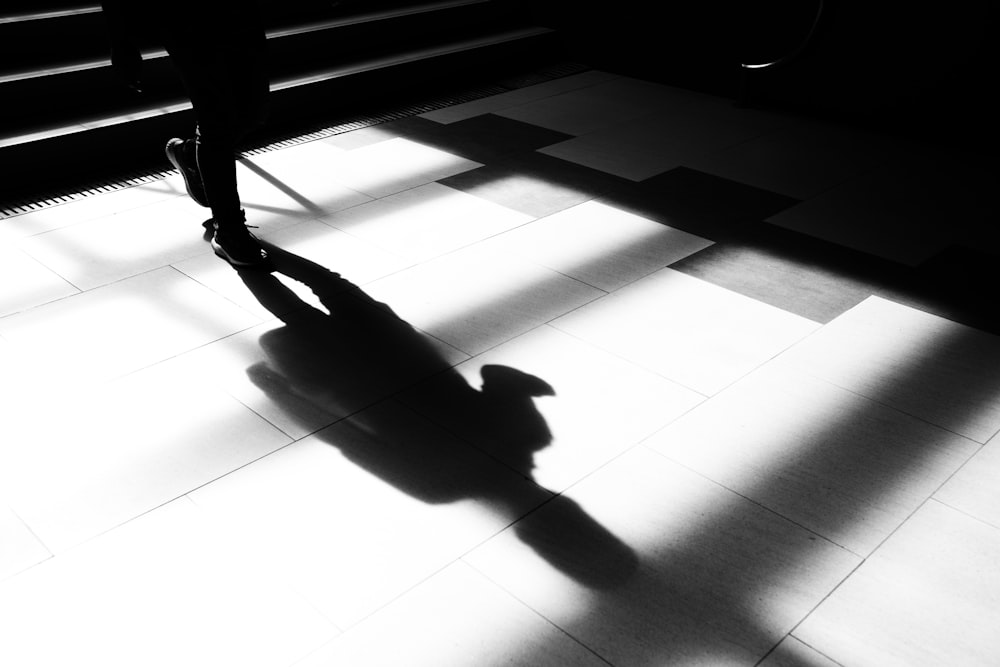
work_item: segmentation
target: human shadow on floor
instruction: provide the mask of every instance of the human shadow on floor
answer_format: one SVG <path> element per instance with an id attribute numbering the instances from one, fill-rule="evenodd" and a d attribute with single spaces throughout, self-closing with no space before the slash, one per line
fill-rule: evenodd
<path id="1" fill-rule="evenodd" d="M 514 534 L 555 567 L 589 588 L 612 588 L 627 581 L 638 565 L 637 554 L 566 495 L 551 495 L 537 486 L 527 487 L 497 461 L 530 479 L 534 453 L 551 443 L 552 435 L 533 399 L 556 393 L 544 380 L 501 364 L 481 367 L 482 388 L 473 388 L 445 356 L 446 346 L 416 329 L 339 274 L 265 242 L 273 271 L 240 271 L 241 278 L 259 302 L 285 324 L 262 335 L 259 342 L 268 359 L 247 369 L 251 380 L 304 429 L 338 448 L 347 459 L 412 497 L 432 504 L 474 500 L 502 510 L 511 524 L 536 509 L 530 521 L 517 523 Z M 281 274 L 309 288 L 323 309 L 309 303 L 274 274 Z M 440 428 L 428 427 L 428 418 L 456 436 L 442 437 Z M 392 407 L 383 399 L 396 393 L 401 397 Z M 417 390 L 399 394 L 428 378 Z M 525 497 L 526 490 L 537 494 L 537 501 Z"/>

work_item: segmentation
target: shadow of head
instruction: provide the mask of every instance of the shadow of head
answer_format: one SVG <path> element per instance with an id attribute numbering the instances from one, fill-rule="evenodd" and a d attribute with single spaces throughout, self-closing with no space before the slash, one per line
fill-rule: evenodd
<path id="1" fill-rule="evenodd" d="M 269 245 L 274 272 L 244 271 L 240 276 L 259 301 L 285 323 L 259 337 L 265 360 L 248 368 L 249 378 L 289 417 L 302 419 L 304 430 L 339 449 L 345 458 L 397 489 L 424 502 L 437 504 L 471 500 L 485 502 L 508 513 L 512 523 L 524 512 L 524 478 L 530 478 L 535 452 L 552 443 L 552 434 L 534 399 L 556 395 L 552 386 L 543 379 L 508 366 L 492 364 L 480 368 L 481 387 L 472 387 L 443 352 L 446 346 L 413 327 L 337 273 Z M 570 576 L 592 587 L 608 587 L 623 582 L 636 567 L 636 555 L 574 502 L 560 495 L 550 500 L 515 533 L 545 559 Z M 323 309 L 308 302 L 275 274 L 281 274 L 307 287 Z"/>

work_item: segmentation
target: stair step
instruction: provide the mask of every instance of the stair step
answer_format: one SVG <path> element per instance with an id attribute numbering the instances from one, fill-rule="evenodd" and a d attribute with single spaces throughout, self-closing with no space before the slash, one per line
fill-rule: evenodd
<path id="1" fill-rule="evenodd" d="M 315 121 L 319 116 L 340 114 L 425 89 L 431 95 L 436 87 L 462 85 L 460 80 L 507 70 L 526 57 L 539 58 L 551 50 L 552 29 L 532 26 L 446 42 L 407 51 L 381 53 L 374 57 L 292 73 L 271 80 L 270 124 L 277 128 Z M 193 121 L 190 102 L 182 95 L 150 101 L 143 100 L 99 114 L 73 116 L 71 120 L 40 125 L 0 138 L 0 181 L 12 188 L 31 188 L 42 179 L 72 179 L 94 169 L 114 169 L 129 164 L 162 160 L 162 138 L 190 132 Z"/>
<path id="2" fill-rule="evenodd" d="M 319 68 L 275 78 L 270 85 L 271 92 L 279 92 L 298 87 L 335 80 L 344 77 L 455 54 L 517 41 L 550 35 L 554 32 L 549 28 L 533 26 L 495 33 L 475 38 L 440 44 L 406 52 L 382 54 L 375 58 Z M 159 115 L 173 114 L 190 109 L 190 103 L 181 94 L 171 98 L 137 103 L 132 107 L 107 113 L 80 117 L 75 115 L 74 121 L 62 124 L 50 123 L 22 132 L 6 136 L 0 135 L 0 148 L 27 143 L 43 138 L 50 138 L 100 127 L 105 127 Z"/>
<path id="3" fill-rule="evenodd" d="M 323 122 L 330 114 L 358 113 L 363 105 L 378 105 L 400 96 L 427 94 L 480 77 L 515 70 L 525 61 L 550 62 L 561 60 L 555 30 L 534 24 L 516 10 L 517 0 L 364 0 L 285 0 L 267 4 L 266 21 L 271 88 L 269 128 L 295 127 L 297 123 Z M 163 159 L 161 142 L 165 136 L 189 133 L 195 120 L 181 80 L 163 48 L 154 42 L 142 43 L 142 95 L 136 95 L 120 83 L 110 62 L 107 26 L 98 3 L 81 1 L 37 0 L 31 12 L 23 11 L 29 3 L 14 1 L 0 12 L 0 58 L 0 138 L 0 183 L 23 190 L 56 179 L 70 180 L 94 170 Z"/>
<path id="4" fill-rule="evenodd" d="M 521 26 L 521 20 L 504 15 L 504 4 L 491 0 L 436 0 L 392 5 L 373 10 L 368 9 L 310 21 L 271 26 L 268 32 L 268 56 L 272 79 L 283 81 L 293 80 L 303 71 L 323 73 L 344 63 L 401 51 L 418 51 L 463 35 L 473 39 Z M 18 103 L 0 106 L 1 141 L 66 122 L 65 116 L 91 116 L 112 115 L 116 109 L 133 108 L 134 102 L 130 93 L 120 85 L 107 54 L 91 55 L 0 74 L 0 97 Z M 154 46 L 144 50 L 143 74 L 144 96 L 151 105 L 172 104 L 175 99 L 184 95 L 184 89 L 164 50 Z"/>
<path id="5" fill-rule="evenodd" d="M 51 72 L 65 73 L 110 66 L 108 27 L 100 7 L 91 5 L 67 9 L 0 17 L 0 84 L 43 76 Z M 502 6 L 493 0 L 380 0 L 352 9 L 350 2 L 343 7 L 333 3 L 322 12 L 318 6 L 311 12 L 271 11 L 266 18 L 268 39 L 274 40 L 304 35 L 314 32 L 336 29 L 345 29 L 379 21 L 389 21 L 470 8 L 495 12 Z M 165 57 L 165 52 L 150 30 L 138 32 L 136 39 L 146 59 Z"/>

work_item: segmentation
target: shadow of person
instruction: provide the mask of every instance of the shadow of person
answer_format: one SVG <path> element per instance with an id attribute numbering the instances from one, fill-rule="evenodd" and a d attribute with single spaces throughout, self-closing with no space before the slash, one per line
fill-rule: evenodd
<path id="1" fill-rule="evenodd" d="M 259 341 L 267 359 L 247 369 L 250 379 L 305 430 L 336 446 L 345 458 L 412 497 L 433 504 L 475 499 L 503 509 L 512 524 L 525 514 L 523 487 L 512 485 L 510 471 L 493 457 L 464 445 L 458 447 L 438 434 L 422 438 L 414 424 L 425 411 L 406 408 L 417 420 L 401 422 L 399 410 L 387 409 L 385 399 L 433 376 L 434 389 L 420 399 L 434 401 L 434 415 L 453 415 L 475 439 L 455 436 L 469 442 L 489 442 L 484 451 L 504 451 L 504 464 L 530 479 L 535 452 L 550 444 L 553 435 L 533 399 L 556 394 L 546 381 L 508 366 L 488 365 L 481 367 L 482 387 L 474 388 L 455 370 L 443 344 L 417 330 L 339 274 L 265 242 L 271 261 L 271 271 L 249 270 L 238 272 L 257 300 L 285 324 L 262 335 Z M 634 552 L 569 498 L 557 494 L 544 501 L 544 492 L 528 528 L 515 527 L 515 535 L 563 573 L 592 588 L 607 588 L 623 584 L 639 564 Z M 309 288 L 323 308 L 309 304 L 274 274 L 281 274 Z M 338 421 L 336 430 L 323 428 Z"/>

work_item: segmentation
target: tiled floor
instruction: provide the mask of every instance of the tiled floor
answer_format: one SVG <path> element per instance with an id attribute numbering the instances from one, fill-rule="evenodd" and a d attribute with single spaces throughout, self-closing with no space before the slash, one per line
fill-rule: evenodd
<path id="1" fill-rule="evenodd" d="M 1000 662 L 1000 435 L 1000 343 L 986 287 L 997 245 L 990 173 L 943 147 L 777 112 L 737 108 L 726 100 L 601 72 L 585 73 L 249 157 L 239 170 L 248 219 L 271 246 L 276 271 L 238 273 L 213 255 L 201 232 L 205 216 L 174 177 L 0 220 L 0 664 L 11 667 L 81 665 L 186 667 L 724 665 L 994 666 Z"/>

